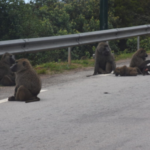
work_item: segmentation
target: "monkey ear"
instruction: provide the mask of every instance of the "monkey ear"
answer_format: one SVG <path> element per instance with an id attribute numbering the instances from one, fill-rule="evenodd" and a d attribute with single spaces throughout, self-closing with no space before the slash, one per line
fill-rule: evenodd
<path id="1" fill-rule="evenodd" d="M 26 64 L 25 60 L 24 62 L 23 60 L 23 66 L 27 65 Z"/>

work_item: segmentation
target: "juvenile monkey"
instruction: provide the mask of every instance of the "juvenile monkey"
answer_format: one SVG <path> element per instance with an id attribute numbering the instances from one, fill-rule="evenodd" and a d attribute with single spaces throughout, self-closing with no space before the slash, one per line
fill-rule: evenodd
<path id="1" fill-rule="evenodd" d="M 16 61 L 16 62 L 11 68 L 12 71 L 15 72 L 16 76 L 16 84 L 14 96 L 9 97 L 8 100 L 11 101 L 22 101 L 29 102 L 38 101 L 41 99 L 36 96 L 40 93 L 41 87 L 41 81 L 39 77 L 32 67 L 29 61 L 28 60 L 23 58 Z"/>
<path id="2" fill-rule="evenodd" d="M 138 67 L 142 73 L 143 68 L 146 66 L 147 66 L 148 63 L 150 63 L 150 60 L 146 60 L 146 57 L 148 57 L 148 55 L 144 49 L 142 48 L 138 50 L 133 54 L 130 64 L 130 67 Z"/>
<path id="3" fill-rule="evenodd" d="M 139 71 L 140 71 L 139 68 L 135 67 L 131 67 L 123 66 L 121 67 L 117 67 L 114 72 L 114 73 L 117 77 L 118 75 L 123 76 L 137 76 Z"/>

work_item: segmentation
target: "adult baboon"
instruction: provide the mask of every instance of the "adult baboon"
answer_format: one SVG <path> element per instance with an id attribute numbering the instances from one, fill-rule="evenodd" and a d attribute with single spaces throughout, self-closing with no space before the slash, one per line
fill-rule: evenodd
<path id="1" fill-rule="evenodd" d="M 138 72 L 140 71 L 138 67 L 131 67 L 123 66 L 121 67 L 116 67 L 115 71 L 114 72 L 114 73 L 117 77 L 118 75 L 123 76 L 137 76 Z"/>
<path id="2" fill-rule="evenodd" d="M 6 54 L 3 54 L 1 59 L 0 62 L 0 84 L 4 86 L 11 86 L 15 85 L 15 74 L 11 71 L 10 66 L 15 63 L 15 60 L 14 55 L 13 55 L 9 53 L 4 53 Z"/>
<path id="3" fill-rule="evenodd" d="M 116 66 L 113 54 L 112 55 L 111 50 L 109 46 L 106 42 L 103 42 L 99 43 L 96 49 L 95 54 L 95 64 L 94 71 L 93 75 L 99 74 L 103 74 L 110 73 L 114 70 L 115 70 Z"/>
<path id="4" fill-rule="evenodd" d="M 142 47 L 141 49 L 137 50 L 133 55 L 130 63 L 130 67 L 138 67 L 141 71 L 141 73 L 143 69 L 146 65 L 147 66 L 148 63 L 150 63 L 150 60 L 146 60 L 147 55 L 148 56 L 146 52 Z"/>
<path id="5" fill-rule="evenodd" d="M 15 64 L 11 67 L 11 70 L 16 73 L 16 84 L 14 96 L 8 98 L 9 101 L 22 101 L 29 102 L 38 101 L 41 99 L 37 97 L 41 89 L 41 81 L 39 77 L 32 67 L 29 61 L 28 60 L 23 58 L 24 59 L 21 59 L 17 60 Z"/>

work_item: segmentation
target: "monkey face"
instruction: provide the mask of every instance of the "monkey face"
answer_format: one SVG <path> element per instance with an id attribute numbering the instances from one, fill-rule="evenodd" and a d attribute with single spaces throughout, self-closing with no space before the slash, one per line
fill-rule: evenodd
<path id="1" fill-rule="evenodd" d="M 5 53 L 2 57 L 2 58 L 8 65 L 9 63 L 9 67 L 10 66 L 15 63 L 15 59 L 14 55 L 13 55 L 9 53 Z"/>
<path id="2" fill-rule="evenodd" d="M 26 62 L 25 61 L 21 61 L 21 60 L 22 59 L 18 60 L 15 62 L 16 63 L 11 66 L 13 67 L 10 67 L 11 71 L 14 72 L 20 72 L 26 70 Z"/>
<path id="3" fill-rule="evenodd" d="M 110 49 L 108 45 L 104 45 L 103 49 L 101 53 L 102 53 L 102 55 L 106 56 L 110 55 Z"/>
<path id="4" fill-rule="evenodd" d="M 148 55 L 144 49 L 141 49 L 140 52 L 139 56 L 145 60 L 146 57 L 148 57 Z"/>

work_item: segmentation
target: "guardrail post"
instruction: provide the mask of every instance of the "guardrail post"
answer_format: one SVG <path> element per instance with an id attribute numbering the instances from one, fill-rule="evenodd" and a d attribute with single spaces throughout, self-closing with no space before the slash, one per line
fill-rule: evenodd
<path id="1" fill-rule="evenodd" d="M 71 47 L 68 47 L 68 63 L 70 66 L 71 62 Z"/>
<path id="2" fill-rule="evenodd" d="M 138 36 L 137 39 L 137 50 L 140 49 L 140 36 Z"/>

